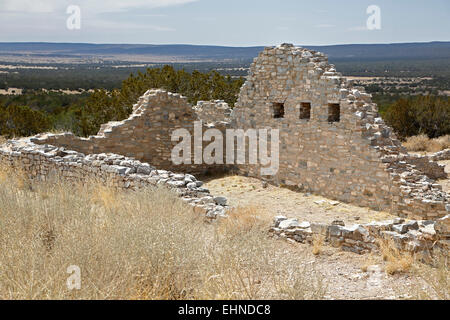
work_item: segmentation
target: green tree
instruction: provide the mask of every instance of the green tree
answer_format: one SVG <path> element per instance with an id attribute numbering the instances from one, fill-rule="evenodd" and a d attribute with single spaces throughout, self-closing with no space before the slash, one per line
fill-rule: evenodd
<path id="1" fill-rule="evenodd" d="M 50 121 L 47 115 L 40 111 L 34 110 L 27 106 L 19 106 L 13 105 L 5 108 L 0 108 L 0 135 L 3 135 L 9 138 L 16 136 L 30 136 L 50 129 L 51 125 Z"/>

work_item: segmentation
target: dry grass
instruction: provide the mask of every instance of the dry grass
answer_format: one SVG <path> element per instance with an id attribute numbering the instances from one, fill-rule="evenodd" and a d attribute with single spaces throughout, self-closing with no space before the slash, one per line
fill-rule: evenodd
<path id="1" fill-rule="evenodd" d="M 392 275 L 398 273 L 405 273 L 409 272 L 414 262 L 414 258 L 412 254 L 398 249 L 395 244 L 390 240 L 379 239 L 378 242 L 381 254 L 383 259 L 386 263 L 385 270 L 387 274 Z"/>
<path id="2" fill-rule="evenodd" d="M 322 235 L 315 235 L 313 236 L 312 247 L 312 252 L 314 255 L 318 255 L 322 252 L 324 243 L 325 241 L 325 237 Z"/>
<path id="3" fill-rule="evenodd" d="M 413 269 L 414 273 L 427 284 L 424 286 L 419 286 L 416 288 L 416 292 L 415 298 L 420 299 L 429 299 L 450 300 L 450 269 L 448 252 L 437 257 L 435 257 L 433 263 L 429 264 L 419 263 L 415 264 Z"/>
<path id="4" fill-rule="evenodd" d="M 363 272 L 367 272 L 370 266 L 374 265 L 375 263 L 375 259 L 372 253 L 370 253 L 364 261 L 362 265 L 361 264 L 361 269 Z"/>
<path id="5" fill-rule="evenodd" d="M 7 139 L 5 137 L 1 136 L 0 137 L 0 145 L 6 143 Z"/>
<path id="6" fill-rule="evenodd" d="M 80 184 L 68 184 L 58 179 L 40 183 L 28 180 L 22 174 L 0 167 L 0 299 L 286 299 L 290 298 L 307 299 L 322 299 L 326 289 L 319 273 L 305 271 L 304 257 L 280 250 L 279 244 L 269 238 L 255 208 L 241 208 L 232 212 L 228 218 L 216 223 L 208 224 L 204 222 L 204 217 L 197 215 L 175 195 L 166 189 L 150 188 L 136 192 L 119 191 L 102 186 L 95 182 Z M 81 272 L 81 290 L 68 290 L 66 283 L 68 277 L 67 268 L 72 265 L 80 266 Z"/>
<path id="7" fill-rule="evenodd" d="M 446 135 L 438 138 L 433 139 L 429 139 L 426 135 L 422 134 L 417 136 L 409 137 L 403 144 L 407 149 L 408 151 L 419 152 L 437 152 L 446 149 L 450 148 L 450 135 Z"/>

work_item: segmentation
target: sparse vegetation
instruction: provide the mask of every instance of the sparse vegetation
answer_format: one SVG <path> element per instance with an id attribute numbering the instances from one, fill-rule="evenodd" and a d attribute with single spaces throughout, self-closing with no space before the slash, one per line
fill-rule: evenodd
<path id="1" fill-rule="evenodd" d="M 388 107 L 382 114 L 387 123 L 393 128 L 400 138 L 405 138 L 416 135 L 425 134 L 430 138 L 436 138 L 441 136 L 450 134 L 450 100 L 444 97 L 426 96 L 418 96 L 418 97 L 407 99 L 402 98 L 397 101 Z"/>
<path id="2" fill-rule="evenodd" d="M 314 235 L 312 245 L 312 253 L 315 255 L 319 255 L 322 251 L 325 239 L 325 237 L 324 236 Z"/>
<path id="3" fill-rule="evenodd" d="M 385 270 L 388 275 L 392 275 L 398 273 L 404 273 L 409 272 L 414 262 L 414 256 L 409 252 L 403 251 L 397 248 L 394 242 L 390 240 L 380 239 L 378 241 L 380 252 L 383 258 L 386 263 Z"/>
<path id="4" fill-rule="evenodd" d="M 236 209 L 228 219 L 212 224 L 205 223 L 202 216 L 197 215 L 175 195 L 164 189 L 148 189 L 135 192 L 119 191 L 100 185 L 95 181 L 84 184 L 69 184 L 56 178 L 52 181 L 38 183 L 28 179 L 24 175 L 2 167 L 0 176 L 0 299 L 272 299 L 299 298 L 318 299 L 323 298 L 325 287 L 319 273 L 305 273 L 306 268 L 301 255 L 290 255 L 277 248 L 277 243 L 269 238 L 262 223 L 257 223 L 256 210 L 251 208 Z M 69 276 L 66 268 L 72 265 L 80 266 L 81 272 L 81 290 L 67 290 L 66 281 Z"/>
<path id="5" fill-rule="evenodd" d="M 448 253 L 443 253 L 443 254 L 433 259 L 432 263 L 419 263 L 415 264 L 413 269 L 415 274 L 420 277 L 424 281 L 426 285 L 417 285 L 415 297 L 418 299 L 431 299 L 450 300 L 450 269 Z"/>
<path id="6" fill-rule="evenodd" d="M 419 152 L 437 152 L 446 149 L 450 148 L 450 135 L 441 136 L 441 137 L 433 139 L 428 138 L 429 137 L 424 134 L 407 138 L 403 144 L 407 149 L 408 151 Z"/>

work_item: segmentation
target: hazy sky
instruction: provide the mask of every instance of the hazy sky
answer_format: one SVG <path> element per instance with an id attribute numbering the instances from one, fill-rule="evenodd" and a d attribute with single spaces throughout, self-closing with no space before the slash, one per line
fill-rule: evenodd
<path id="1" fill-rule="evenodd" d="M 317 0 L 313 1 L 291 0 L 270 1 L 266 0 L 10 0 L 0 0 L 0 41 L 90 42 L 94 43 L 203 44 L 240 46 L 269 45 L 285 42 L 314 45 L 354 43 L 382 43 L 403 42 L 450 41 L 450 0 Z M 381 10 L 381 30 L 367 30 L 366 23 L 369 16 L 365 11 L 369 5 L 377 5 Z M 69 16 L 66 12 L 68 5 L 78 5 L 81 11 L 81 28 L 77 30 L 69 30 L 65 24 Z"/>

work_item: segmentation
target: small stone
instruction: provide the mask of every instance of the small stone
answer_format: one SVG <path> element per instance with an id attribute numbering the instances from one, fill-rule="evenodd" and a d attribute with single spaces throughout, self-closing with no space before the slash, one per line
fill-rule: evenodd
<path id="1" fill-rule="evenodd" d="M 280 215 L 275 217 L 274 218 L 274 226 L 277 227 L 278 227 L 281 221 L 287 220 L 287 217 Z"/>
<path id="2" fill-rule="evenodd" d="M 344 221 L 340 220 L 335 220 L 330 224 L 340 226 L 345 226 L 345 225 Z"/>
<path id="3" fill-rule="evenodd" d="M 151 173 L 151 169 L 152 169 L 150 165 L 146 164 L 142 164 L 136 168 L 136 172 L 139 174 L 149 175 Z"/>
<path id="4" fill-rule="evenodd" d="M 218 196 L 219 197 L 215 197 L 214 200 L 216 203 L 216 204 L 224 206 L 226 206 L 227 202 L 227 198 L 226 197 Z"/>
<path id="5" fill-rule="evenodd" d="M 300 223 L 298 227 L 304 229 L 310 228 L 311 224 L 310 223 L 305 221 L 305 222 Z"/>
<path id="6" fill-rule="evenodd" d="M 293 218 L 294 219 L 287 219 L 279 223 L 279 228 L 282 229 L 288 229 L 295 228 L 299 226 L 299 223 L 297 219 Z"/>

